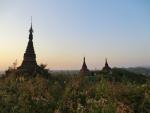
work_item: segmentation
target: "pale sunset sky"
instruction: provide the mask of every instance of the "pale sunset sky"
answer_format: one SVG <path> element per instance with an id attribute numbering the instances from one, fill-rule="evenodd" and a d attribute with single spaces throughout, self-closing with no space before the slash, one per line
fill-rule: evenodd
<path id="1" fill-rule="evenodd" d="M 30 18 L 32 15 L 34 33 L 33 38 L 34 46 L 38 64 L 45 63 L 49 69 L 80 69 L 82 65 L 84 55 L 86 58 L 86 62 L 89 69 L 100 69 L 103 67 L 106 56 L 111 67 L 122 67 L 145 66 L 150 66 L 150 0 L 0 0 L 0 70 L 6 70 L 17 59 L 18 63 L 18 67 L 21 64 L 26 47 L 28 42 L 29 30 L 31 22 Z"/>

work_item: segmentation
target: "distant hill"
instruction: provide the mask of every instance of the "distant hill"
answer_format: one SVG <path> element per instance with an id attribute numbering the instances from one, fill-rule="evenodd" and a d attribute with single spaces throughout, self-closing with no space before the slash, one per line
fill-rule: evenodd
<path id="1" fill-rule="evenodd" d="M 79 72 L 79 70 L 51 70 L 50 73 L 54 75 L 61 75 L 59 74 L 68 75 L 77 75 Z"/>
<path id="2" fill-rule="evenodd" d="M 2 74 L 6 73 L 4 71 L 0 71 L 0 76 L 1 78 Z"/>
<path id="3" fill-rule="evenodd" d="M 4 74 L 5 72 L 4 71 L 0 71 L 0 74 Z"/>
<path id="4" fill-rule="evenodd" d="M 127 70 L 131 72 L 133 72 L 137 74 L 141 74 L 146 76 L 150 76 L 150 67 L 130 67 L 128 68 L 124 68 Z"/>

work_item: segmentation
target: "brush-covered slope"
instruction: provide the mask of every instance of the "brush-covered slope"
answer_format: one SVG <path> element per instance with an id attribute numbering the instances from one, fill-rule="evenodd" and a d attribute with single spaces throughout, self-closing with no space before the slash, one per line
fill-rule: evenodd
<path id="1" fill-rule="evenodd" d="M 91 76 L 87 77 L 75 75 L 75 76 L 64 75 L 62 74 L 56 75 L 52 75 L 47 79 L 42 76 L 43 75 L 38 75 L 34 77 L 19 76 L 19 77 L 14 74 L 11 74 L 8 76 L 0 79 L 0 113 L 150 113 L 150 85 L 148 80 L 144 83 L 140 83 L 132 82 L 127 79 L 121 80 L 123 77 L 119 77 L 120 82 L 108 80 L 107 77 L 111 75 L 102 75 L 102 74 L 92 77 Z M 123 73 L 130 74 L 125 72 L 120 72 L 120 70 L 114 70 L 114 74 L 117 73 Z"/>

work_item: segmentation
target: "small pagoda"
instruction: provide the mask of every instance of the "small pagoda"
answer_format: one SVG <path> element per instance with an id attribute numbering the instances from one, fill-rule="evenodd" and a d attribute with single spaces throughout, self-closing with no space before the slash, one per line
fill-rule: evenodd
<path id="1" fill-rule="evenodd" d="M 26 50 L 24 54 L 23 60 L 21 66 L 17 68 L 18 72 L 24 73 L 28 73 L 31 74 L 36 73 L 39 68 L 39 66 L 37 64 L 36 59 L 36 55 L 34 50 L 33 41 L 33 32 L 32 23 L 31 21 L 31 26 L 29 32 L 29 39 Z"/>
<path id="2" fill-rule="evenodd" d="M 112 70 L 110 66 L 108 65 L 107 58 L 105 60 L 105 65 L 102 70 L 102 72 L 108 73 L 112 73 Z"/>
<path id="3" fill-rule="evenodd" d="M 82 67 L 80 71 L 80 75 L 90 75 L 90 73 L 89 68 L 88 70 L 85 60 L 85 56 L 83 59 L 83 63 Z"/>

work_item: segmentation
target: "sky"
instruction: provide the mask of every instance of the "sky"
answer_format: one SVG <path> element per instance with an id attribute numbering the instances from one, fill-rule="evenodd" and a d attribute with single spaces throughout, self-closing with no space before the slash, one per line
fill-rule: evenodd
<path id="1" fill-rule="evenodd" d="M 17 59 L 18 66 L 21 64 L 28 40 L 29 30 L 31 22 L 31 15 L 34 32 L 33 36 L 34 36 L 33 40 L 38 64 L 47 64 L 47 68 L 54 70 L 67 69 L 65 70 L 76 69 L 80 69 L 82 65 L 84 55 L 86 58 L 86 62 L 89 69 L 100 69 L 104 66 L 105 58 L 108 58 L 108 61 L 111 67 L 123 67 L 146 66 L 150 66 L 150 1 L 148 0 L 0 0 L 0 70 L 6 70 Z"/>

